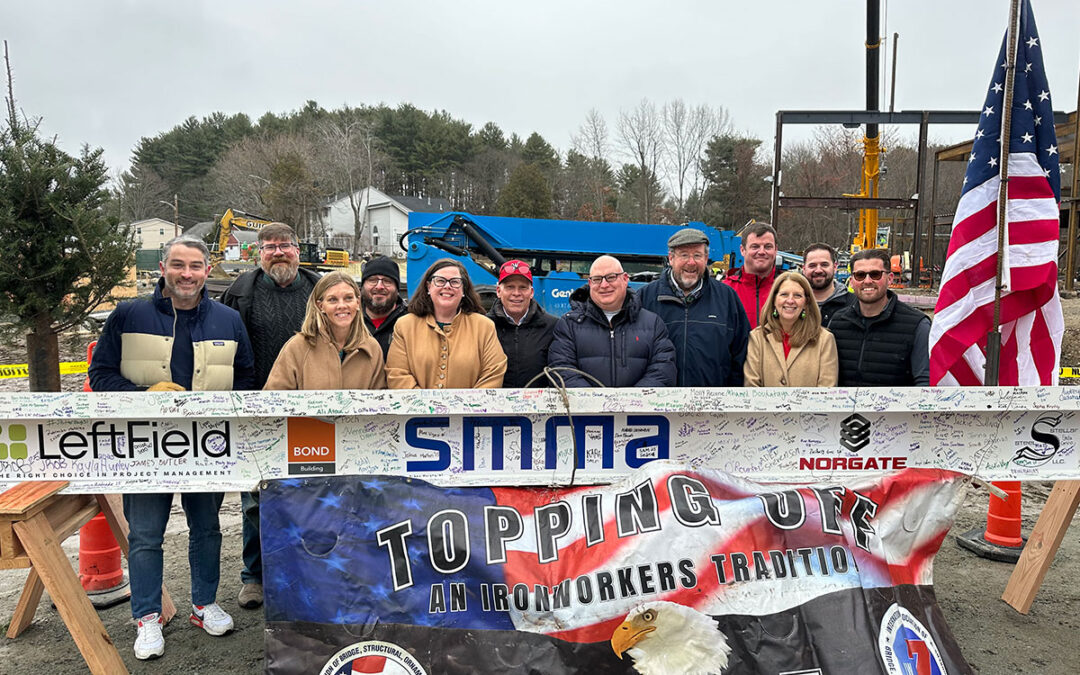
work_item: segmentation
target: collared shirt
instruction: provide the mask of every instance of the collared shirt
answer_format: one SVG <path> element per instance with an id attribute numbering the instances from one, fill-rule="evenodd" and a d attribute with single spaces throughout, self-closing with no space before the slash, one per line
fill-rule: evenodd
<path id="1" fill-rule="evenodd" d="M 694 300 L 702 291 L 704 283 L 704 277 L 700 278 L 696 286 L 689 291 L 684 291 L 678 283 L 674 275 L 673 269 L 669 269 L 669 275 L 671 288 L 677 297 L 681 297 L 687 302 Z"/>

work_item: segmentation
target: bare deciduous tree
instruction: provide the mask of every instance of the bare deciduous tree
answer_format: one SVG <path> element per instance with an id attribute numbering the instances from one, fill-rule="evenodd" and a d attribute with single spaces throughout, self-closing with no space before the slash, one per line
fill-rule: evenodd
<path id="1" fill-rule="evenodd" d="M 344 109 L 335 118 L 324 121 L 316 128 L 320 157 L 318 174 L 329 192 L 334 195 L 347 197 L 350 209 L 353 215 L 353 254 L 358 255 L 366 248 L 363 244 L 367 221 L 365 190 L 373 184 L 376 165 L 379 160 L 373 124 L 354 109 Z"/>
<path id="2" fill-rule="evenodd" d="M 647 99 L 642 99 L 638 106 L 628 112 L 621 110 L 618 125 L 618 134 L 622 152 L 633 160 L 640 172 L 640 218 L 642 222 L 650 222 L 657 203 L 652 185 L 655 181 L 661 152 L 662 132 L 661 118 L 654 104 Z"/>
<path id="3" fill-rule="evenodd" d="M 663 150 L 670 188 L 679 216 L 683 218 L 687 197 L 695 188 L 700 194 L 705 187 L 700 168 L 706 147 L 711 139 L 727 131 L 729 126 L 729 115 L 723 107 L 714 109 L 706 104 L 688 107 L 682 99 L 675 99 L 662 107 L 663 131 Z"/>
<path id="4" fill-rule="evenodd" d="M 606 122 L 598 110 L 594 108 L 589 110 L 584 121 L 572 139 L 574 149 L 588 160 L 590 167 L 588 174 L 589 190 L 593 203 L 594 212 L 600 220 L 604 219 L 604 207 L 605 197 L 609 187 L 610 168 L 606 159 L 608 148 L 608 131 Z"/>

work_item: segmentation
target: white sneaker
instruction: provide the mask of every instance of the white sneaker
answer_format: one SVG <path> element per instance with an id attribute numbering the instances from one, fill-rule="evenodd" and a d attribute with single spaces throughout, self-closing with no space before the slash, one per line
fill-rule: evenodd
<path id="1" fill-rule="evenodd" d="M 192 606 L 192 612 L 189 620 L 191 624 L 201 628 L 214 637 L 224 635 L 234 630 L 234 623 L 232 617 L 227 613 L 215 602 L 205 606 Z"/>
<path id="2" fill-rule="evenodd" d="M 157 612 L 142 617 L 137 622 L 137 635 L 134 645 L 134 653 L 136 658 L 140 660 L 146 660 L 164 655 L 164 640 L 162 632 L 161 616 Z"/>

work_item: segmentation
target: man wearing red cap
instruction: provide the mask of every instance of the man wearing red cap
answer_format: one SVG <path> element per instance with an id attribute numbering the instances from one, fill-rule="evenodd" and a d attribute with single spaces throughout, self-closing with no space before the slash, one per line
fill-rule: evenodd
<path id="1" fill-rule="evenodd" d="M 557 318 L 545 312 L 533 298 L 532 273 L 528 264 L 519 260 L 509 260 L 499 267 L 499 279 L 496 289 L 497 299 L 487 315 L 494 321 L 499 341 L 507 357 L 507 368 L 503 383 L 504 388 L 523 388 L 547 366 L 548 350 Z M 532 387 L 549 386 L 545 376 L 531 383 Z"/>

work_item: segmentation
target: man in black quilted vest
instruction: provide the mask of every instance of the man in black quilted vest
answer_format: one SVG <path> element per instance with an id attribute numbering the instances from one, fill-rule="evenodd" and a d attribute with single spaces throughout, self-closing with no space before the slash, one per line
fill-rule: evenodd
<path id="1" fill-rule="evenodd" d="M 853 286 L 857 302 L 834 313 L 827 326 L 836 339 L 839 361 L 839 386 L 929 386 L 929 345 L 930 319 L 924 314 L 900 301 L 888 287 L 892 279 L 888 252 L 881 249 L 867 249 L 854 254 L 851 259 Z"/>

